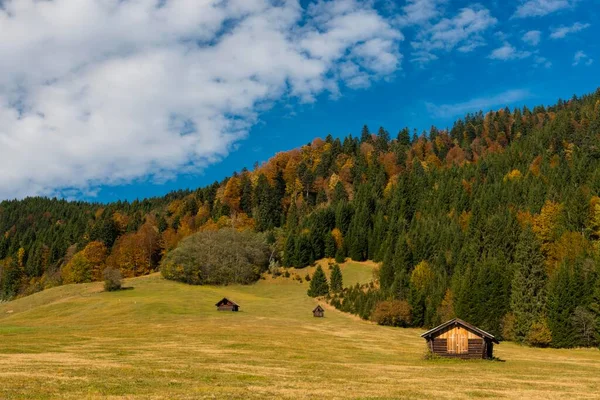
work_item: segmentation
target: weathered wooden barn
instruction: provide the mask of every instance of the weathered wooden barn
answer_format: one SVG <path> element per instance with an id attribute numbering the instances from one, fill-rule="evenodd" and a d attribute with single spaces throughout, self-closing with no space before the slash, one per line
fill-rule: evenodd
<path id="1" fill-rule="evenodd" d="M 318 306 L 313 310 L 313 316 L 316 317 L 324 317 L 324 311 L 325 311 L 320 305 L 316 305 Z"/>
<path id="2" fill-rule="evenodd" d="M 217 303 L 216 302 L 216 306 L 219 312 L 220 311 L 233 311 L 237 312 L 239 309 L 239 305 L 233 301 L 230 300 L 226 298 L 224 298 Z"/>
<path id="3" fill-rule="evenodd" d="M 435 354 L 446 357 L 451 357 L 467 359 L 478 359 L 476 358 L 491 359 L 493 356 L 493 347 L 494 343 L 499 344 L 498 340 L 492 335 L 460 319 L 455 318 L 424 333 L 421 336 L 426 339 L 430 351 Z"/>

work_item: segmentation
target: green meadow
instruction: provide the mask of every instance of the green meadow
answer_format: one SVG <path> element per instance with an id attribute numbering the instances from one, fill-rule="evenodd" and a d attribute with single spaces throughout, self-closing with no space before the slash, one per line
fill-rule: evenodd
<path id="1" fill-rule="evenodd" d="M 101 283 L 62 286 L 11 302 L 0 304 L 0 399 L 93 398 L 261 399 L 266 398 L 298 399 L 507 398 L 533 399 L 596 398 L 600 395 L 600 352 L 596 349 L 536 349 L 505 342 L 495 347 L 495 354 L 501 361 L 424 360 L 425 342 L 419 335 L 423 330 L 383 327 L 325 306 L 325 318 L 313 318 L 311 311 L 320 302 L 307 296 L 308 283 L 284 277 L 268 277 L 250 286 L 206 287 L 190 286 L 165 280 L 158 274 L 126 280 L 125 285 L 133 289 L 109 293 L 104 291 Z M 371 264 L 347 263 L 342 268 L 346 285 L 372 280 Z M 242 306 L 239 313 L 217 312 L 214 304 L 225 295 Z M 297 271 L 302 278 L 313 268 Z"/>

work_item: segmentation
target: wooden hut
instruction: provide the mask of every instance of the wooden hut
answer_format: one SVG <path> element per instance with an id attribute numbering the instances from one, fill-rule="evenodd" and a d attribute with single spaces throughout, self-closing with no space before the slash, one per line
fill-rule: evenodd
<path id="1" fill-rule="evenodd" d="M 493 343 L 499 344 L 498 340 L 492 335 L 460 319 L 455 318 L 420 335 L 426 339 L 429 349 L 433 353 L 441 356 L 468 359 L 479 359 L 477 358 L 489 359 L 493 357 Z"/>
<path id="2" fill-rule="evenodd" d="M 237 312 L 239 308 L 239 305 L 233 301 L 230 300 L 226 298 L 221 299 L 216 305 L 218 311 L 233 311 Z"/>
<path id="3" fill-rule="evenodd" d="M 318 306 L 313 310 L 313 315 L 314 317 L 318 317 L 320 318 L 324 317 L 324 311 L 325 311 L 320 305 L 316 305 Z"/>

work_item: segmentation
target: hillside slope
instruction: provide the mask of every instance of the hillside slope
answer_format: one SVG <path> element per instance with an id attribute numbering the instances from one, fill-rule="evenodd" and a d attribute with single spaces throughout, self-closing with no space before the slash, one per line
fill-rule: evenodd
<path id="1" fill-rule="evenodd" d="M 178 246 L 182 239 L 195 233 L 229 227 L 265 232 L 275 258 L 284 266 L 302 268 L 324 257 L 382 262 L 378 293 L 370 298 L 408 301 L 411 311 L 411 326 L 433 326 L 456 315 L 498 336 L 531 344 L 558 347 L 598 346 L 600 340 L 600 89 L 591 94 L 546 106 L 465 115 L 449 129 L 434 128 L 420 134 L 403 127 L 395 137 L 382 127 L 374 134 L 365 126 L 359 137 L 317 139 L 301 148 L 280 153 L 251 171 L 244 170 L 210 186 L 191 191 L 174 192 L 162 198 L 103 205 L 36 198 L 0 203 L 0 299 L 10 299 L 62 284 L 99 280 L 105 266 L 119 269 L 127 278 L 155 272 L 166 254 Z M 367 300 L 348 309 L 368 318 L 376 301 Z"/>
<path id="2" fill-rule="evenodd" d="M 21 399 L 61 397 L 74 399 L 87 398 L 284 398 L 294 399 L 507 397 L 512 398 L 593 398 L 600 389 L 600 352 L 596 350 L 567 350 L 531 349 L 504 342 L 498 346 L 496 355 L 507 362 L 424 361 L 425 343 L 419 336 L 422 330 L 381 327 L 327 307 L 325 319 L 313 318 L 311 312 L 317 301 L 306 296 L 307 284 L 284 278 L 262 280 L 252 286 L 196 287 L 167 281 L 155 275 L 130 279 L 125 283 L 134 289 L 113 293 L 101 292 L 101 284 L 67 285 L 0 305 L 0 398 Z M 239 313 L 217 312 L 213 304 L 225 295 L 242 305 Z M 346 275 L 369 276 L 370 266 L 355 265 L 342 267 Z"/>

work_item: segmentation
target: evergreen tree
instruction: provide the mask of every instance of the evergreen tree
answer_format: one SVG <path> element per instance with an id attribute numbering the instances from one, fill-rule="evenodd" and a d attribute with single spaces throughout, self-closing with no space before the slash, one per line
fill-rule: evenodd
<path id="1" fill-rule="evenodd" d="M 343 248 L 339 248 L 336 250 L 335 257 L 335 261 L 338 263 L 344 263 L 345 261 L 345 254 Z"/>
<path id="2" fill-rule="evenodd" d="M 324 239 L 325 243 L 325 257 L 327 258 L 331 258 L 335 257 L 336 252 L 336 248 L 335 241 L 331 233 L 327 232 Z"/>
<path id="3" fill-rule="evenodd" d="M 310 240 L 307 235 L 303 234 L 297 237 L 296 242 L 296 247 L 294 260 L 297 268 L 303 268 L 309 265 L 314 261 L 312 253 L 312 246 Z"/>
<path id="4" fill-rule="evenodd" d="M 332 200 L 333 204 L 337 204 L 341 202 L 345 202 L 348 201 L 348 196 L 343 184 L 341 181 L 338 181 L 335 186 L 334 189 L 333 196 Z"/>
<path id="5" fill-rule="evenodd" d="M 403 146 L 410 146 L 411 141 L 410 140 L 410 133 L 408 128 L 403 128 L 403 129 L 399 131 L 397 138 L 399 144 Z"/>
<path id="6" fill-rule="evenodd" d="M 363 143 L 367 142 L 371 142 L 372 140 L 371 134 L 367 125 L 364 125 L 362 129 L 361 134 L 360 142 Z"/>
<path id="7" fill-rule="evenodd" d="M 595 322 L 593 327 L 594 331 L 594 338 L 596 343 L 600 345 L 600 274 L 598 274 L 594 285 L 590 303 L 589 308 L 590 311 L 595 318 Z"/>
<path id="8" fill-rule="evenodd" d="M 284 262 L 285 266 L 290 267 L 294 267 L 297 265 L 296 260 L 296 244 L 295 235 L 293 234 L 289 234 L 286 240 L 284 254 Z"/>
<path id="9" fill-rule="evenodd" d="M 515 251 L 514 276 L 512 283 L 511 304 L 511 308 L 515 317 L 515 335 L 518 341 L 524 341 L 528 333 L 532 323 L 540 320 L 543 316 L 546 305 L 546 274 L 539 244 L 531 229 L 525 229 L 521 235 Z"/>
<path id="10" fill-rule="evenodd" d="M 380 127 L 377 136 L 375 143 L 375 147 L 376 151 L 380 153 L 387 152 L 389 144 L 390 138 L 389 133 L 382 127 Z"/>
<path id="11" fill-rule="evenodd" d="M 307 293 L 310 297 L 315 297 L 324 296 L 329 293 L 329 287 L 326 276 L 324 272 L 321 267 L 322 266 L 317 266 L 316 270 L 310 281 L 310 287 Z"/>
<path id="12" fill-rule="evenodd" d="M 337 263 L 333 265 L 333 268 L 331 274 L 331 291 L 335 293 L 340 293 L 343 289 L 343 279 L 341 269 Z"/>

